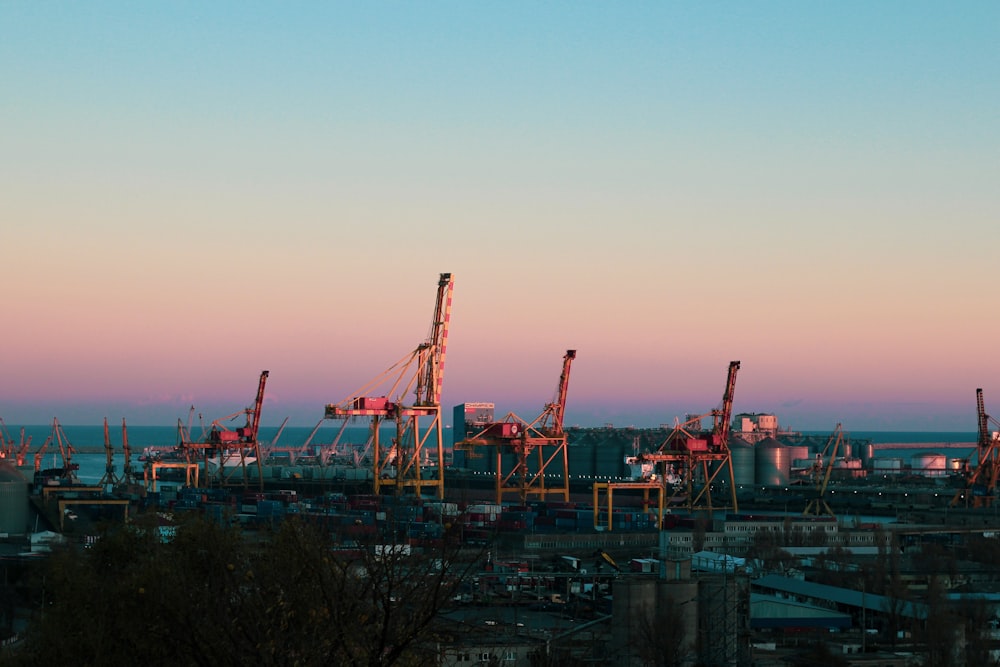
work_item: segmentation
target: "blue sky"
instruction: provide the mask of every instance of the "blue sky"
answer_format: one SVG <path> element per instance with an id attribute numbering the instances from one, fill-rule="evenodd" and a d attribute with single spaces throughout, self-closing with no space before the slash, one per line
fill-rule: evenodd
<path id="1" fill-rule="evenodd" d="M 499 412 L 540 410 L 553 392 L 563 351 L 578 348 L 567 418 L 578 423 L 659 424 L 718 404 L 729 360 L 742 359 L 736 410 L 772 412 L 798 428 L 975 430 L 975 388 L 1000 396 L 995 345 L 1000 316 L 992 304 L 1000 174 L 1000 5 L 992 2 L 530 3 L 59 3 L 7 2 L 0 5 L 0 175 L 6 192 L 0 199 L 7 280 L 0 292 L 11 327 L 0 355 L 0 412 L 10 424 L 72 414 L 96 423 L 112 408 L 135 420 L 170 423 L 193 402 L 227 413 L 251 400 L 258 371 L 270 368 L 273 414 L 295 414 L 305 425 L 412 348 L 426 332 L 437 273 L 456 273 L 455 309 L 444 402 L 495 400 Z"/>

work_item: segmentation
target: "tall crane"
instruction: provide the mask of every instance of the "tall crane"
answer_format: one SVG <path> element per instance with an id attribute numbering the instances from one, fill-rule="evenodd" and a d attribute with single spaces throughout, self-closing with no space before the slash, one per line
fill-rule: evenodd
<path id="1" fill-rule="evenodd" d="M 45 454 L 53 436 L 49 434 L 34 455 L 34 471 L 37 475 L 41 470 L 41 465 Z"/>
<path id="2" fill-rule="evenodd" d="M 818 456 L 811 471 L 814 490 L 803 512 L 804 516 L 820 516 L 824 514 L 837 518 L 826 499 L 826 492 L 838 453 L 842 447 L 846 448 L 845 437 L 840 423 L 838 423 L 822 451 Z"/>
<path id="3" fill-rule="evenodd" d="M 440 273 L 430 331 L 426 339 L 412 351 L 364 386 L 339 403 L 327 404 L 324 415 L 326 419 L 345 419 L 361 417 L 370 419 L 370 437 L 372 444 L 373 485 L 375 493 L 392 486 L 398 494 L 404 489 L 412 489 L 420 496 L 425 487 L 434 488 L 439 498 L 444 499 L 444 457 L 442 420 L 440 403 L 450 323 L 454 283 L 453 273 Z M 437 459 L 434 478 L 425 478 L 423 471 L 425 448 L 430 444 L 435 446 Z M 387 447 L 381 441 L 382 422 L 395 423 L 395 433 Z M 430 423 L 420 424 L 425 417 Z"/>
<path id="4" fill-rule="evenodd" d="M 511 411 L 501 421 L 488 424 L 477 433 L 456 444 L 457 448 L 494 447 L 496 451 L 496 503 L 500 504 L 505 494 L 516 493 L 523 506 L 529 496 L 537 496 L 543 499 L 548 495 L 559 495 L 565 501 L 569 501 L 569 478 L 567 444 L 567 435 L 564 430 L 564 419 L 571 367 L 576 355 L 576 350 L 567 350 L 564 356 L 562 370 L 554 399 L 545 405 L 541 414 L 529 423 Z M 553 486 L 545 486 L 554 481 Z M 513 462 L 509 463 L 512 454 Z"/>
<path id="5" fill-rule="evenodd" d="M 124 461 L 122 480 L 126 485 L 131 484 L 133 475 L 131 460 L 131 451 L 128 438 L 126 421 L 124 417 L 122 419 L 122 438 Z"/>
<path id="6" fill-rule="evenodd" d="M 72 463 L 72 456 L 76 451 L 63 430 L 57 418 L 54 418 L 51 434 L 45 440 L 39 450 L 35 453 L 34 466 L 37 481 L 39 473 L 44 473 L 45 477 L 51 480 L 57 478 L 71 483 L 75 478 L 74 471 L 78 469 L 80 465 Z M 49 469 L 42 471 L 41 466 L 43 457 L 48 446 L 54 440 L 57 444 L 62 462 L 62 467 Z"/>
<path id="7" fill-rule="evenodd" d="M 15 459 L 17 467 L 23 466 L 25 458 L 30 448 L 32 438 L 31 434 L 25 437 L 25 430 L 23 426 L 20 429 L 20 443 L 18 448 L 15 452 Z"/>
<path id="8" fill-rule="evenodd" d="M 691 417 L 676 426 L 656 451 L 639 455 L 638 460 L 654 462 L 665 483 L 674 485 L 671 502 L 682 503 L 691 510 L 700 507 L 712 509 L 712 484 L 721 471 L 728 470 L 729 480 L 733 479 L 732 461 L 729 446 L 730 425 L 737 374 L 740 368 L 740 361 L 732 361 L 729 365 L 726 385 L 720 407 L 702 415 Z M 736 484 L 730 484 L 731 508 L 737 510 Z M 711 417 L 712 427 L 707 431 L 703 429 L 704 419 Z"/>
<path id="9" fill-rule="evenodd" d="M 9 434 L 5 423 L 1 417 L 0 419 L 0 458 L 7 459 L 13 458 L 15 452 L 14 445 L 14 441 Z"/>
<path id="10" fill-rule="evenodd" d="M 997 432 L 991 432 L 990 423 L 1000 428 L 1000 423 L 988 415 L 985 410 L 982 387 L 976 389 L 978 435 L 976 453 L 977 461 L 975 467 L 971 468 L 967 459 L 965 465 L 965 481 L 964 488 L 958 489 L 950 504 L 955 506 L 963 502 L 966 506 L 979 507 L 990 507 L 994 501 L 997 485 L 1000 480 L 1000 439 Z"/>
<path id="11" fill-rule="evenodd" d="M 25 456 L 30 447 L 31 435 L 25 437 L 25 427 L 20 427 L 20 434 L 19 441 L 16 447 L 14 439 L 11 436 L 3 419 L 0 417 L 0 458 L 5 459 L 11 459 L 15 460 L 17 466 L 23 465 Z"/>
<path id="12" fill-rule="evenodd" d="M 75 447 L 70 442 L 58 420 L 59 419 L 53 418 L 53 434 L 58 445 L 61 459 L 63 462 L 63 476 L 67 478 L 72 477 L 72 473 L 79 468 L 79 465 L 72 463 L 72 456 L 76 451 Z"/>
<path id="13" fill-rule="evenodd" d="M 111 485 L 117 484 L 119 480 L 115 474 L 113 462 L 113 449 L 110 438 L 108 421 L 105 416 L 103 423 L 104 447 L 106 458 L 106 465 L 105 472 L 99 483 L 100 486 Z"/>
<path id="14" fill-rule="evenodd" d="M 248 467 L 256 465 L 258 484 L 263 489 L 263 479 L 260 446 L 258 436 L 267 380 L 269 376 L 269 370 L 263 370 L 260 375 L 254 406 L 212 421 L 210 430 L 198 441 L 189 440 L 190 426 L 185 429 L 179 424 L 180 448 L 188 465 L 200 462 L 204 465 L 206 478 L 225 484 L 240 482 L 247 486 L 250 478 Z M 233 430 L 224 424 L 241 416 L 245 417 L 244 425 Z"/>

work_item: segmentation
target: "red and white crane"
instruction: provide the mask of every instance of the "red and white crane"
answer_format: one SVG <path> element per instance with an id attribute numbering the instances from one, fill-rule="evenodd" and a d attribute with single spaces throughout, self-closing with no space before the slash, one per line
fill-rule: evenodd
<path id="1" fill-rule="evenodd" d="M 730 425 L 737 373 L 740 368 L 740 361 L 732 361 L 729 365 L 727 380 L 720 408 L 715 409 L 708 413 L 690 418 L 675 427 L 657 451 L 639 455 L 638 459 L 655 463 L 662 478 L 669 483 L 672 478 L 674 491 L 671 502 L 680 502 L 689 508 L 703 507 L 712 508 L 712 484 L 721 471 L 728 470 L 729 480 L 733 479 L 732 461 L 729 446 Z M 736 487 L 730 483 L 731 507 L 737 510 Z M 712 428 L 706 432 L 703 428 L 703 419 L 712 418 Z"/>
<path id="2" fill-rule="evenodd" d="M 453 273 L 440 273 L 429 336 L 411 352 L 343 401 L 325 406 L 325 419 L 345 419 L 361 417 L 370 419 L 370 443 L 372 454 L 373 486 L 376 494 L 384 487 L 394 487 L 397 492 L 405 488 L 413 488 L 419 496 L 425 486 L 435 488 L 439 498 L 444 498 L 444 463 L 443 430 L 440 402 L 450 323 L 454 283 Z M 422 473 L 429 444 L 436 448 L 436 474 L 426 479 Z M 386 421 L 395 423 L 395 434 L 387 447 L 381 441 L 381 425 Z M 420 419 L 431 420 L 422 424 Z"/>
<path id="3" fill-rule="evenodd" d="M 507 493 L 517 493 L 522 506 L 530 495 L 543 499 L 548 495 L 559 495 L 565 501 L 569 501 L 569 481 L 567 437 L 563 427 L 571 367 L 576 355 L 576 350 L 567 350 L 564 356 L 562 369 L 554 400 L 546 404 L 541 414 L 529 423 L 512 412 L 499 421 L 487 425 L 477 433 L 456 444 L 460 448 L 493 447 L 496 451 L 496 501 L 499 505 Z"/>

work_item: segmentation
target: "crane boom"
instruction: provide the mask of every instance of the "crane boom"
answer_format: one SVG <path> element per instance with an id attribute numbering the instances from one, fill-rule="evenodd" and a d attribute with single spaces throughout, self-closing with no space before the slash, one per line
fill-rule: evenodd
<path id="1" fill-rule="evenodd" d="M 264 401 L 264 395 L 266 383 L 269 374 L 269 370 L 263 370 L 260 376 L 258 390 L 251 422 L 249 437 L 252 442 L 257 442 L 261 418 L 262 405 Z"/>
<path id="2" fill-rule="evenodd" d="M 564 415 L 567 397 L 570 373 L 572 362 L 576 356 L 576 350 L 567 350 L 564 359 L 563 368 L 558 387 L 558 395 L 553 423 L 554 434 L 558 435 L 563 432 Z"/>
<path id="3" fill-rule="evenodd" d="M 441 273 L 439 279 L 435 307 L 429 336 L 423 347 L 429 357 L 422 366 L 421 378 L 418 382 L 417 391 L 417 405 L 426 406 L 439 406 L 443 381 L 443 374 L 450 323 L 451 309 L 454 281 L 451 273 Z"/>
<path id="4" fill-rule="evenodd" d="M 737 373 L 740 368 L 740 361 L 731 361 L 729 365 L 727 380 L 722 402 L 721 409 L 713 412 L 713 417 L 716 421 L 713 425 L 713 445 L 718 448 L 728 447 L 730 426 Z"/>
<path id="5" fill-rule="evenodd" d="M 989 423 L 989 418 L 985 410 L 983 392 L 983 388 L 977 388 L 976 392 L 977 404 L 978 438 L 978 446 L 981 450 L 989 446 L 990 442 Z"/>

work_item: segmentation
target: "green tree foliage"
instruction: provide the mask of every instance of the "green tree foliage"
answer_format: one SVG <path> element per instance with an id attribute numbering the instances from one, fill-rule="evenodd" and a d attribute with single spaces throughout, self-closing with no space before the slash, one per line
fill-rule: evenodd
<path id="1" fill-rule="evenodd" d="M 219 667 L 230 665 L 417 665 L 433 663 L 431 624 L 441 607 L 449 601 L 465 572 L 444 552 L 418 557 L 392 550 L 379 554 L 372 547 L 346 552 L 334 550 L 331 539 L 322 529 L 300 521 L 287 521 L 266 539 L 250 540 L 238 529 L 194 518 L 179 526 L 170 541 L 162 541 L 155 526 L 131 525 L 108 532 L 86 551 L 54 554 L 44 576 L 44 604 L 40 616 L 30 627 L 25 644 L 12 658 L 11 665 L 201 665 Z"/>

